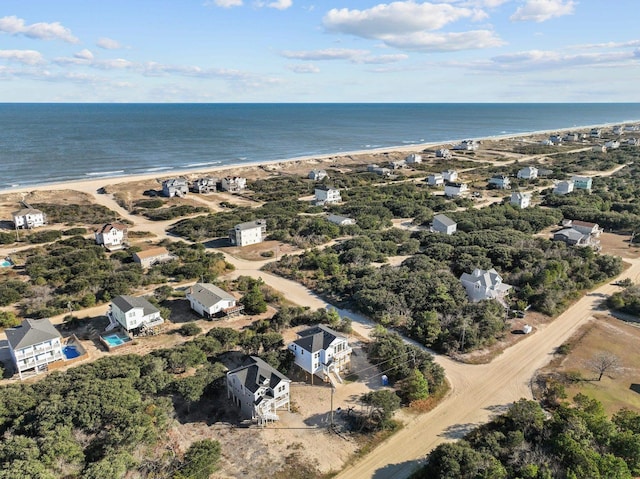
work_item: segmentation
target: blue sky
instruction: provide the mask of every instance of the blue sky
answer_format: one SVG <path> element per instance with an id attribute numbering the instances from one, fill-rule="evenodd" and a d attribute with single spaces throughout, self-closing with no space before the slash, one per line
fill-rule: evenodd
<path id="1" fill-rule="evenodd" d="M 101 0 L 2 0 L 0 7 L 0 102 L 640 102 L 640 0 L 480 0 L 398 1 L 383 3 L 372 0 Z"/>

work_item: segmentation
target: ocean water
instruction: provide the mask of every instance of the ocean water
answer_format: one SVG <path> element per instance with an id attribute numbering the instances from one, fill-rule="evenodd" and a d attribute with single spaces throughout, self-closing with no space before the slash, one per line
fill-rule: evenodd
<path id="1" fill-rule="evenodd" d="M 640 121 L 640 104 L 599 104 L 0 104 L 0 189 L 99 177 L 110 177 L 157 172 L 160 176 L 186 169 L 195 169 L 369 149 L 494 136 L 608 123 Z"/>

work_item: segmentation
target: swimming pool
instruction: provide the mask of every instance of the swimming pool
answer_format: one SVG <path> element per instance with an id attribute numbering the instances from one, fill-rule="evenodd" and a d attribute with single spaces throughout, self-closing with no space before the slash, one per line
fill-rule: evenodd
<path id="1" fill-rule="evenodd" d="M 115 333 L 104 336 L 100 336 L 103 340 L 108 346 L 110 348 L 120 346 L 132 340 L 124 334 L 119 333 Z"/>
<path id="2" fill-rule="evenodd" d="M 13 263 L 10 261 L 6 259 L 2 259 L 4 260 L 0 261 L 0 267 L 9 267 L 13 266 Z"/>
<path id="3" fill-rule="evenodd" d="M 76 358 L 80 356 L 81 354 L 78 350 L 78 348 L 74 345 L 68 345 L 64 347 L 63 347 L 62 351 L 64 356 L 67 360 Z"/>

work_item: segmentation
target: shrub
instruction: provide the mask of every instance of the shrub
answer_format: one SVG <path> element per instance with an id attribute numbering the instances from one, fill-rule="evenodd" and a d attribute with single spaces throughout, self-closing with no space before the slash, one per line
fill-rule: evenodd
<path id="1" fill-rule="evenodd" d="M 199 334 L 203 331 L 202 330 L 195 322 L 188 322 L 181 326 L 178 330 L 179 334 L 183 336 L 194 336 Z"/>
<path id="2" fill-rule="evenodd" d="M 71 228 L 67 230 L 62 231 L 62 234 L 66 236 L 71 236 L 82 235 L 87 234 L 87 229 L 82 227 L 74 227 L 76 228 Z"/>

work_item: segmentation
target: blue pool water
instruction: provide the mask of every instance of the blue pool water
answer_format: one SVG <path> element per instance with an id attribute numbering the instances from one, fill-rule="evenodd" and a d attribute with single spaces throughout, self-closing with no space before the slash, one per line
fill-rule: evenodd
<path id="1" fill-rule="evenodd" d="M 76 358 L 80 356 L 80 353 L 75 345 L 67 345 L 63 349 L 62 348 L 63 354 L 67 360 Z"/>
<path id="2" fill-rule="evenodd" d="M 9 261 L 5 259 L 1 261 L 0 262 L 0 267 L 9 267 L 14 265 Z"/>
<path id="3" fill-rule="evenodd" d="M 128 337 L 117 334 L 110 334 L 112 335 L 102 336 L 102 337 L 107 344 L 111 347 L 116 347 L 121 345 L 132 340 Z"/>

